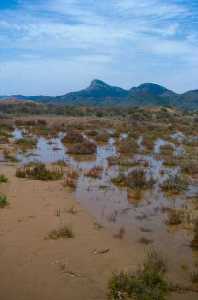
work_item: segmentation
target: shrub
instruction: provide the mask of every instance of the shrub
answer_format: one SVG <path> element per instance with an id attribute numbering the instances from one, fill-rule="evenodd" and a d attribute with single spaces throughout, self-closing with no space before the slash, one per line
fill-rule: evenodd
<path id="1" fill-rule="evenodd" d="M 133 154 L 138 152 L 138 145 L 136 141 L 132 139 L 128 138 L 129 139 L 122 140 L 118 145 L 118 152 L 122 154 Z"/>
<path id="2" fill-rule="evenodd" d="M 165 267 L 164 262 L 158 255 L 156 252 L 152 252 L 148 255 L 147 259 L 143 265 L 137 272 L 133 274 L 121 272 L 117 274 L 113 274 L 113 275 L 109 283 L 109 291 L 108 295 L 109 299 L 114 300 L 125 300 L 129 299 L 144 300 L 162 300 L 166 299 L 167 293 L 168 295 L 169 288 L 168 284 L 164 276 L 165 271 Z"/>
<path id="3" fill-rule="evenodd" d="M 160 185 L 161 188 L 164 192 L 176 194 L 185 191 L 188 187 L 188 183 L 186 179 L 186 178 L 183 177 L 178 175 L 169 175 L 167 179 Z"/>
<path id="4" fill-rule="evenodd" d="M 198 264 L 196 264 L 194 269 L 192 273 L 191 274 L 191 279 L 192 283 L 193 283 L 197 284 L 198 282 Z"/>
<path id="5" fill-rule="evenodd" d="M 15 142 L 17 146 L 21 148 L 21 149 L 25 151 L 26 150 L 32 149 L 36 146 L 37 142 L 35 139 L 26 138 L 22 138 L 20 139 Z"/>
<path id="6" fill-rule="evenodd" d="M 97 178 L 101 176 L 103 169 L 103 168 L 99 166 L 96 166 L 91 169 L 85 172 L 85 176 L 90 177 Z"/>
<path id="7" fill-rule="evenodd" d="M 8 179 L 5 175 L 1 174 L 0 175 L 0 183 L 7 183 L 8 181 Z"/>
<path id="8" fill-rule="evenodd" d="M 69 144 L 82 143 L 84 140 L 84 138 L 82 134 L 77 131 L 71 130 L 69 130 L 66 134 L 64 138 L 63 137 L 62 142 L 65 144 Z"/>
<path id="9" fill-rule="evenodd" d="M 37 164 L 29 164 L 23 167 L 17 169 L 16 174 L 17 177 L 22 178 L 27 178 L 39 180 L 58 180 L 62 178 L 63 177 L 63 173 L 62 168 L 58 167 L 54 168 L 51 170 L 46 168 L 45 164 L 39 163 L 35 163 Z"/>
<path id="10" fill-rule="evenodd" d="M 193 238 L 191 242 L 191 247 L 195 249 L 196 250 L 198 250 L 198 219 L 197 219 L 194 226 L 194 234 Z"/>
<path id="11" fill-rule="evenodd" d="M 97 149 L 97 148 L 96 144 L 87 140 L 85 140 L 81 143 L 75 144 L 71 146 L 68 147 L 67 152 L 67 153 L 71 154 L 80 155 L 91 155 L 96 153 Z"/>
<path id="12" fill-rule="evenodd" d="M 48 234 L 48 238 L 51 239 L 55 240 L 59 239 L 74 238 L 74 234 L 71 228 L 67 226 L 63 226 L 58 229 L 53 230 Z"/>
<path id="13" fill-rule="evenodd" d="M 127 185 L 129 187 L 133 189 L 147 189 L 152 187 L 155 183 L 154 179 L 153 178 L 149 178 L 149 180 L 146 176 L 146 172 L 142 169 L 136 169 L 132 171 L 128 174 L 128 175 L 126 179 Z"/>
<path id="14" fill-rule="evenodd" d="M 17 162 L 18 161 L 15 155 L 10 152 L 9 150 L 5 149 L 4 148 L 3 155 L 5 160 L 8 160 L 12 162 Z"/>
<path id="15" fill-rule="evenodd" d="M 183 214 L 180 210 L 174 209 L 172 209 L 169 211 L 167 224 L 170 225 L 180 225 L 182 222 Z"/>
<path id="16" fill-rule="evenodd" d="M 165 145 L 161 145 L 160 148 L 160 154 L 164 156 L 169 156 L 173 155 L 174 151 L 174 146 L 170 144 L 163 144 Z"/>
<path id="17" fill-rule="evenodd" d="M 196 176 L 198 173 L 198 165 L 196 160 L 194 159 L 189 159 L 191 160 L 186 160 L 181 163 L 181 170 L 182 172 L 192 176 Z"/>
<path id="18" fill-rule="evenodd" d="M 125 187 L 127 186 L 126 179 L 126 175 L 124 173 L 120 172 L 117 177 L 112 178 L 112 180 L 111 180 L 114 185 L 121 187 Z"/>
<path id="19" fill-rule="evenodd" d="M 77 172 L 77 171 L 70 169 L 67 173 L 64 183 L 64 186 L 67 186 L 73 189 L 75 189 L 77 184 L 77 182 L 79 175 Z"/>
<path id="20" fill-rule="evenodd" d="M 3 208 L 8 205 L 8 201 L 6 196 L 4 195 L 0 195 L 0 208 Z"/>

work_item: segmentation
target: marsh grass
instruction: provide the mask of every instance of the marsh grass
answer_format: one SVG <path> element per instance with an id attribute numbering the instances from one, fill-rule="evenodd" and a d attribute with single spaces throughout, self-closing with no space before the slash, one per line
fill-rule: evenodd
<path id="1" fill-rule="evenodd" d="M 69 145 L 67 148 L 67 152 L 68 154 L 79 155 L 91 155 L 96 154 L 97 149 L 97 145 L 96 144 L 92 142 L 84 139 L 82 143 L 77 143 L 73 145 Z"/>
<path id="2" fill-rule="evenodd" d="M 180 175 L 169 175 L 167 179 L 165 179 L 163 183 L 160 186 L 162 191 L 171 194 L 177 194 L 186 191 L 188 188 L 188 182 L 186 178 Z"/>
<path id="3" fill-rule="evenodd" d="M 191 242 L 191 246 L 194 250 L 198 250 L 198 219 L 197 219 L 194 225 L 193 236 L 193 238 Z"/>
<path id="4" fill-rule="evenodd" d="M 1 174 L 0 175 L 0 183 L 7 183 L 8 181 L 8 179 L 5 175 Z"/>
<path id="5" fill-rule="evenodd" d="M 146 173 L 143 169 L 137 168 L 129 173 L 126 180 L 127 180 L 127 186 L 131 188 L 131 189 L 140 190 L 144 190 L 150 188 L 152 188 L 155 183 L 155 181 L 152 177 L 148 178 L 147 179 Z"/>
<path id="6" fill-rule="evenodd" d="M 118 152 L 123 155 L 131 155 L 137 153 L 139 151 L 139 147 L 137 143 L 134 139 L 130 138 L 128 138 L 126 139 L 121 141 L 117 144 Z"/>
<path id="7" fill-rule="evenodd" d="M 66 226 L 63 226 L 57 229 L 51 231 L 48 235 L 48 239 L 56 240 L 61 239 L 69 239 L 74 238 L 74 234 L 71 227 L 64 225 Z"/>
<path id="8" fill-rule="evenodd" d="M 19 168 L 16 171 L 16 177 L 23 178 L 27 178 L 32 179 L 45 181 L 52 180 L 58 180 L 62 178 L 63 177 L 63 173 L 62 168 L 58 167 L 53 167 L 52 169 L 48 169 L 45 164 L 39 163 L 35 163 L 33 164 L 29 164 Z"/>
<path id="9" fill-rule="evenodd" d="M 170 225 L 179 225 L 181 224 L 184 217 L 183 212 L 177 209 L 171 209 L 168 213 L 168 217 L 167 224 Z"/>
<path id="10" fill-rule="evenodd" d="M 103 169 L 103 168 L 99 166 L 96 166 L 92 168 L 85 172 L 85 176 L 94 178 L 98 178 L 101 177 Z"/>
<path id="11" fill-rule="evenodd" d="M 165 300 L 167 295 L 169 291 L 169 286 L 167 281 L 165 277 L 166 267 L 165 263 L 161 256 L 154 250 L 149 252 L 147 257 L 141 268 L 140 266 L 136 273 L 130 273 L 122 272 L 113 274 L 108 286 L 108 298 L 112 300 L 126 300 L 130 299 L 143 300 Z"/>
<path id="12" fill-rule="evenodd" d="M 24 151 L 31 149 L 34 149 L 35 148 L 37 143 L 36 139 L 24 138 L 22 138 L 20 139 L 15 142 L 18 148 L 19 146 L 21 150 Z"/>
<path id="13" fill-rule="evenodd" d="M 18 161 L 15 154 L 11 153 L 12 152 L 7 149 L 4 149 L 3 153 L 4 159 L 10 161 L 14 163 Z"/>
<path id="14" fill-rule="evenodd" d="M 0 195 L 0 208 L 3 208 L 7 206 L 8 205 L 8 201 L 6 196 L 4 195 Z"/>
<path id="15" fill-rule="evenodd" d="M 126 175 L 124 173 L 120 172 L 118 176 L 112 179 L 112 182 L 116 185 L 122 187 L 127 187 L 133 190 L 145 190 L 151 188 L 152 188 L 155 183 L 155 181 L 152 177 L 148 178 L 147 179 L 146 172 L 146 171 L 140 168 L 137 168 L 133 170 Z"/>
<path id="16" fill-rule="evenodd" d="M 193 271 L 192 270 L 191 276 L 191 280 L 193 284 L 198 284 L 198 264 L 196 264 Z"/>
<path id="17" fill-rule="evenodd" d="M 84 138 L 82 134 L 77 131 L 73 130 L 68 130 L 66 134 L 62 140 L 63 143 L 65 144 L 69 144 L 82 143 L 84 140 Z"/>
<path id="18" fill-rule="evenodd" d="M 76 188 L 77 184 L 77 183 L 79 176 L 78 172 L 75 170 L 72 169 L 68 170 L 68 171 L 64 181 L 64 186 L 67 187 L 74 189 Z"/>

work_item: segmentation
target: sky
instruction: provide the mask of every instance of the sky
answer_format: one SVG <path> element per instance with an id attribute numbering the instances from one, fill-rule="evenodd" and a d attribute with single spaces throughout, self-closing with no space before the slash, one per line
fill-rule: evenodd
<path id="1" fill-rule="evenodd" d="M 78 90 L 88 86 L 93 79 L 100 79 L 110 84 L 120 86 L 127 89 L 145 82 L 152 82 L 160 84 L 180 93 L 189 90 L 198 89 L 198 0 L 50 0 L 0 0 L 0 95 L 22 94 L 27 95 L 60 95 L 74 90 Z"/>

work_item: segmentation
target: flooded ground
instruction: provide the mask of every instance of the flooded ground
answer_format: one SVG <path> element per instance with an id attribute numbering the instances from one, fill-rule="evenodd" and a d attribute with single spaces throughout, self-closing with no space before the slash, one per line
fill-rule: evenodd
<path id="1" fill-rule="evenodd" d="M 143 165 L 147 175 L 153 178 L 156 182 L 153 188 L 143 192 L 140 199 L 137 200 L 130 197 L 129 191 L 126 187 L 120 188 L 112 183 L 112 178 L 118 176 L 119 172 L 129 172 L 137 167 L 125 166 L 121 167 L 117 165 L 110 166 L 107 158 L 119 156 L 115 138 L 110 137 L 106 143 L 98 144 L 96 155 L 90 156 L 74 156 L 67 154 L 67 147 L 62 143 L 63 133 L 59 133 L 56 138 L 52 138 L 48 139 L 44 137 L 34 136 L 37 140 L 36 148 L 30 151 L 24 152 L 18 151 L 16 156 L 22 165 L 31 162 L 55 163 L 58 161 L 63 161 L 79 172 L 79 176 L 76 188 L 74 192 L 76 200 L 92 214 L 96 219 L 98 224 L 111 228 L 115 234 L 121 229 L 130 241 L 138 240 L 145 237 L 145 243 L 156 244 L 163 248 L 168 244 L 170 249 L 174 251 L 182 251 L 183 255 L 192 256 L 192 251 L 189 245 L 189 232 L 180 226 L 175 226 L 174 229 L 167 225 L 167 214 L 170 209 L 180 208 L 183 209 L 190 203 L 190 199 L 197 196 L 198 190 L 197 185 L 191 181 L 186 192 L 176 195 L 168 196 L 160 190 L 160 184 L 171 174 L 180 174 L 180 169 L 178 166 L 174 167 L 165 167 L 163 164 L 163 159 L 159 157 L 160 147 L 166 145 L 172 145 L 177 156 L 181 156 L 184 152 L 182 145 L 176 145 L 163 139 L 156 139 L 153 153 L 144 154 L 144 147 L 142 143 L 142 137 L 138 138 L 139 153 L 133 156 L 133 160 L 139 165 Z M 85 176 L 85 172 L 97 166 L 102 168 L 102 172 L 99 178 L 92 178 Z M 14 140 L 22 138 L 25 133 L 23 130 L 16 128 L 13 133 Z M 172 136 L 172 138 L 185 138 L 180 134 Z M 121 140 L 127 138 L 127 134 L 122 134 L 119 139 Z"/>
<path id="2" fill-rule="evenodd" d="M 7 196 L 10 203 L 6 209 L 1 210 L 4 221 L 0 236 L 4 242 L 3 262 L 18 254 L 7 245 L 17 236 L 18 247 L 24 249 L 31 244 L 28 251 L 30 260 L 36 264 L 41 247 L 44 253 L 39 258 L 47 257 L 45 271 L 51 263 L 52 256 L 57 263 L 59 273 L 72 261 L 72 270 L 69 274 L 87 273 L 87 279 L 94 294 L 96 289 L 90 278 L 94 279 L 102 290 L 98 299 L 105 299 L 104 292 L 108 279 L 115 270 L 136 270 L 139 263 L 143 262 L 144 253 L 154 248 L 165 256 L 168 263 L 168 277 L 173 282 L 189 286 L 191 275 L 198 261 L 198 252 L 192 245 L 194 225 L 198 217 L 198 213 L 197 140 L 195 126 L 186 119 L 173 126 L 170 122 L 152 122 L 150 114 L 147 122 L 121 121 L 110 119 L 102 122 L 98 119 L 75 119 L 51 119 L 35 120 L 31 119 L 15 121 L 12 126 L 3 127 L 1 131 L 0 156 L 2 171 L 8 178 L 7 183 L 1 184 L 1 193 Z M 76 238 L 70 241 L 45 241 L 45 237 L 50 229 L 56 229 L 61 224 L 71 225 Z M 48 171 L 60 171 L 61 176 L 50 182 L 48 178 L 21 176 L 18 171 L 30 170 L 39 166 L 41 162 Z M 24 275 L 29 273 L 28 262 L 23 261 L 25 249 L 20 258 L 26 269 Z M 70 288 L 76 279 L 72 277 L 70 285 L 64 286 L 64 290 Z M 18 279 L 18 264 L 14 262 L 15 275 Z M 57 270 L 53 270 L 50 277 L 52 281 Z M 86 267 L 83 266 L 82 257 L 86 258 Z M 62 285 L 58 272 L 57 281 Z M 179 300 L 179 295 L 170 299 Z M 20 231 L 16 236 L 15 228 Z M 4 263 L 4 274 L 7 268 Z M 6 178 L 1 177 L 3 183 Z M 98 276 L 102 270 L 102 277 Z M 93 261 L 97 263 L 96 269 Z M 40 281 L 42 287 L 42 277 Z M 102 279 L 102 283 L 97 282 Z"/>

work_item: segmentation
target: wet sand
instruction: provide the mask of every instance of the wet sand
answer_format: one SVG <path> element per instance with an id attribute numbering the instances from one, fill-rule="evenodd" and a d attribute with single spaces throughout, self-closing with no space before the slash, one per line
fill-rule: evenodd
<path id="1" fill-rule="evenodd" d="M 94 225 L 95 220 L 82 209 L 75 200 L 70 192 L 65 190 L 61 181 L 53 182 L 43 182 L 15 178 L 16 167 L 0 164 L 1 172 L 8 176 L 9 182 L 1 185 L 1 191 L 7 195 L 10 205 L 6 208 L 0 210 L 0 300 L 33 300 L 38 299 L 49 300 L 56 299 L 60 300 L 101 299 L 106 299 L 108 281 L 113 271 L 120 270 L 135 270 L 144 257 L 145 253 L 145 246 L 137 243 L 133 243 L 124 238 L 122 240 L 114 238 L 111 231 L 105 228 L 99 229 Z M 57 228 L 62 224 L 71 225 L 75 235 L 74 239 L 58 240 L 51 240 L 45 239 L 50 231 Z M 170 295 L 168 299 L 197 299 L 197 294 L 185 294 L 183 295 Z M 178 278 L 174 270 L 170 269 L 170 278 Z M 67 211 L 73 206 L 77 211 L 75 215 Z M 188 276 L 184 275 L 179 279 L 185 282 Z M 97 252 L 109 249 L 107 253 L 101 254 Z M 57 208 L 61 211 L 60 217 L 57 216 Z"/>

